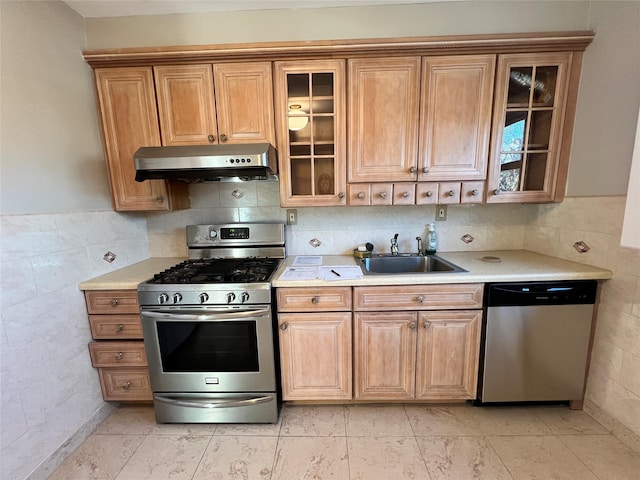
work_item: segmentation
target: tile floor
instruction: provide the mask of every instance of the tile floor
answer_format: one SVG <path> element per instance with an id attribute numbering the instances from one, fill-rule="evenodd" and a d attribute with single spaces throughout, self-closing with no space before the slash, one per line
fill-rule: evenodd
<path id="1" fill-rule="evenodd" d="M 495 407 L 402 405 L 288 406 L 283 407 L 278 424 L 248 425 L 159 425 L 155 423 L 152 407 L 123 407 L 112 414 L 48 479 L 55 480 L 113 479 L 118 480 L 220 480 L 224 479 L 273 480 L 331 479 L 338 480 L 439 480 L 443 479 L 462 480 L 476 479 L 499 480 L 541 479 L 586 480 L 640 480 L 640 457 L 610 434 L 585 413 L 558 406 L 542 407 Z"/>

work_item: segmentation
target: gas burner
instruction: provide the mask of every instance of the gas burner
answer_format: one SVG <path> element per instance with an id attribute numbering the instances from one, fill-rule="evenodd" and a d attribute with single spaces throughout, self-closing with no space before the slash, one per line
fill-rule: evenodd
<path id="1" fill-rule="evenodd" d="M 187 260 L 155 275 L 149 283 L 160 284 L 201 284 L 224 283 L 250 283 L 267 281 L 279 263 L 279 259 L 265 258 L 252 258 L 250 259 L 193 259 Z"/>

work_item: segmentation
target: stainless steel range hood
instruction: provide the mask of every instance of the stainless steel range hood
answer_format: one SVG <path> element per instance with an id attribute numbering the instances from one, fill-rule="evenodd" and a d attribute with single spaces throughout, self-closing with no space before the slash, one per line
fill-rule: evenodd
<path id="1" fill-rule="evenodd" d="M 138 149 L 134 155 L 136 174 L 135 180 L 141 182 L 148 179 L 171 179 L 180 180 L 190 183 L 219 181 L 262 180 L 277 180 L 276 171 L 276 157 L 274 147 L 267 143 L 255 143 L 253 144 L 208 145 L 173 146 L 161 147 L 143 147 Z"/>

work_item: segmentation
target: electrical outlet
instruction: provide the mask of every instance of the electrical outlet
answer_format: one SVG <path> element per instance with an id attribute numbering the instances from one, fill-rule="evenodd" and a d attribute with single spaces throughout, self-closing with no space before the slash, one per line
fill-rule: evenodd
<path id="1" fill-rule="evenodd" d="M 437 205 L 436 208 L 436 213 L 435 220 L 438 221 L 445 221 L 447 218 L 447 206 L 445 205 Z"/>
<path id="2" fill-rule="evenodd" d="M 296 225 L 297 223 L 297 209 L 287 209 L 286 214 L 287 221 L 287 225 Z"/>

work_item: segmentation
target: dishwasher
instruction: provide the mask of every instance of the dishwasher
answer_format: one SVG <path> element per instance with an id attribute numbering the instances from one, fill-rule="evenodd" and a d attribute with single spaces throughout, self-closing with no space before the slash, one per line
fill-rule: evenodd
<path id="1" fill-rule="evenodd" d="M 583 396 L 597 285 L 595 280 L 569 280 L 550 282 L 492 283 L 486 284 L 478 390 L 477 404 L 493 403 L 581 401 Z"/>

